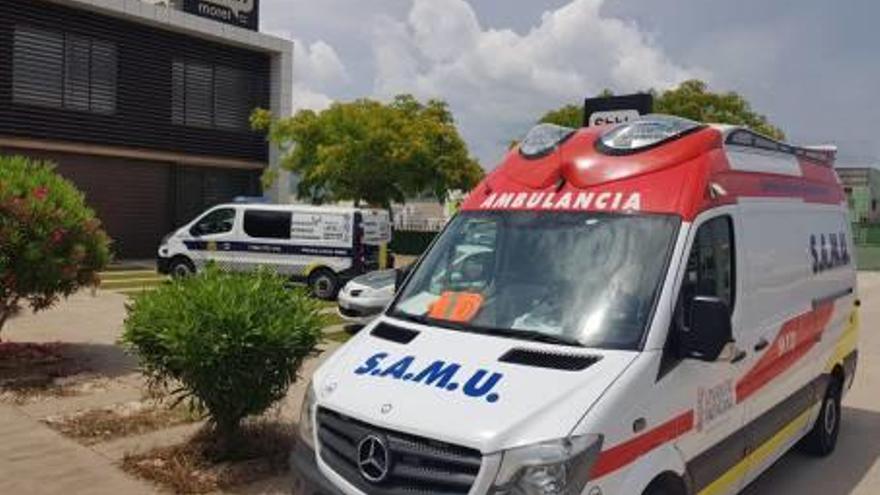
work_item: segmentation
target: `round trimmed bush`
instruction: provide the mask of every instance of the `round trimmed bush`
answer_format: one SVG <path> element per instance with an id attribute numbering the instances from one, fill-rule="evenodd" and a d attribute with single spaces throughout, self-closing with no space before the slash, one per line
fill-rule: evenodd
<path id="1" fill-rule="evenodd" d="M 171 386 L 180 400 L 189 400 L 196 409 L 206 413 L 221 436 L 229 439 L 245 417 L 260 414 L 285 395 L 304 359 L 313 353 L 326 319 L 320 314 L 320 304 L 301 290 L 287 288 L 287 279 L 265 271 L 251 274 L 224 272 L 213 266 L 209 266 L 198 275 L 178 280 L 136 297 L 128 309 L 123 338 L 124 345 L 139 359 L 143 371 L 154 385 Z"/>
<path id="2" fill-rule="evenodd" d="M 32 161 L 22 156 L 0 156 L 0 331 L 7 319 L 25 303 L 35 311 L 47 309 L 61 297 L 66 297 L 82 287 L 98 285 L 98 273 L 109 261 L 109 241 L 93 211 L 87 207 L 82 193 L 71 183 L 56 173 L 53 165 L 47 162 Z"/>

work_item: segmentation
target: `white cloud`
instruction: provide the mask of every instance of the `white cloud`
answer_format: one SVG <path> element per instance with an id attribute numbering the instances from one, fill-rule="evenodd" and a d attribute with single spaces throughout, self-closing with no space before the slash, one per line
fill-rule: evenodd
<path id="1" fill-rule="evenodd" d="M 298 40 L 294 40 L 294 79 L 312 87 L 332 87 L 347 83 L 350 77 L 345 67 L 333 47 L 321 40 L 308 44 Z"/>
<path id="2" fill-rule="evenodd" d="M 293 78 L 294 84 L 292 93 L 293 105 L 293 110 L 310 109 L 318 111 L 329 107 L 333 100 L 328 94 L 351 81 L 348 72 L 333 47 L 321 40 L 308 44 L 298 40 L 294 40 L 293 67 Z"/>
<path id="3" fill-rule="evenodd" d="M 293 73 L 292 104 L 293 111 L 304 109 L 321 110 L 327 108 L 334 100 L 331 95 L 350 82 L 351 76 L 334 48 L 325 41 L 319 40 L 310 44 L 291 36 L 290 32 L 285 30 L 265 30 L 270 34 L 291 40 L 293 44 Z"/>
<path id="4" fill-rule="evenodd" d="M 397 93 L 409 92 L 421 97 L 439 97 L 448 101 L 473 152 L 483 159 L 485 166 L 492 167 L 508 141 L 525 131 L 541 113 L 561 104 L 580 100 L 607 87 L 619 92 L 668 87 L 688 78 L 705 74 L 674 64 L 634 23 L 600 16 L 601 0 L 575 0 L 557 10 L 545 13 L 538 25 L 523 35 L 510 30 L 483 29 L 471 6 L 462 0 L 415 0 L 406 19 L 382 18 L 373 28 L 373 45 L 376 67 L 374 93 L 385 98 Z"/>

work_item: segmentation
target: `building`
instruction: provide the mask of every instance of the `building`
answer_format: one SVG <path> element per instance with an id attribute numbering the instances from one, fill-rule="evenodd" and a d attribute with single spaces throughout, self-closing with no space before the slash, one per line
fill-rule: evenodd
<path id="1" fill-rule="evenodd" d="M 263 135 L 250 131 L 248 119 L 253 107 L 269 108 L 278 116 L 289 115 L 291 107 L 292 42 L 257 33 L 258 0 L 179 0 L 170 6 L 135 0 L 0 0 L 0 153 L 25 155 L 57 162 L 59 172 L 78 185 L 112 237 L 117 258 L 152 258 L 161 237 L 206 207 L 238 196 L 263 194 L 259 179 L 263 170 L 277 163 L 277 150 L 271 149 Z M 276 200 L 286 200 L 285 190 L 265 191 Z M 276 184 L 287 184 L 287 177 L 280 177 Z"/>
<path id="2" fill-rule="evenodd" d="M 855 223 L 880 223 L 880 184 L 880 172 L 877 168 L 861 166 L 837 165 L 837 172 L 843 185 L 849 205 L 851 221 Z"/>

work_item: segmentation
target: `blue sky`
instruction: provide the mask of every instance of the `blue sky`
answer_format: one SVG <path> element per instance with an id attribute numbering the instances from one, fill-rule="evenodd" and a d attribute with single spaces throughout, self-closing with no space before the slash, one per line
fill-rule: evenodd
<path id="1" fill-rule="evenodd" d="M 402 92 L 449 101 L 465 140 L 486 168 L 493 168 L 510 139 L 521 136 L 545 110 L 582 99 L 606 87 L 621 93 L 653 87 L 665 88 L 692 76 L 706 79 L 714 89 L 739 91 L 760 111 L 785 130 L 792 141 L 809 144 L 836 142 L 841 148 L 841 161 L 880 163 L 880 119 L 876 93 L 880 90 L 880 40 L 875 33 L 880 2 L 865 0 L 838 1 L 802 0 L 798 2 L 675 0 L 262 0 L 261 29 L 296 40 L 294 106 L 320 109 L 331 102 L 365 96 L 383 99 Z"/>

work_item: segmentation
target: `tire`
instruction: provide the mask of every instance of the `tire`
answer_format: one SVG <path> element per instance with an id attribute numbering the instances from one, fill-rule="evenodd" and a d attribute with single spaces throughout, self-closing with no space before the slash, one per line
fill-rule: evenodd
<path id="1" fill-rule="evenodd" d="M 169 273 L 174 279 L 184 278 L 195 274 L 195 267 L 191 261 L 184 257 L 177 257 L 171 260 L 169 267 Z"/>
<path id="2" fill-rule="evenodd" d="M 810 455 L 821 457 L 829 456 L 835 449 L 840 431 L 841 409 L 841 380 L 835 375 L 831 380 L 821 405 L 820 413 L 812 429 L 801 441 L 798 446 L 800 450 Z"/>
<path id="3" fill-rule="evenodd" d="M 325 268 L 320 268 L 313 271 L 308 278 L 308 284 L 311 294 L 318 299 L 329 300 L 333 300 L 336 296 L 339 289 L 339 279 L 333 271 Z"/>
<path id="4" fill-rule="evenodd" d="M 680 478 L 673 475 L 667 475 L 665 474 L 653 480 L 645 490 L 642 495 L 685 495 L 687 491 Z"/>

